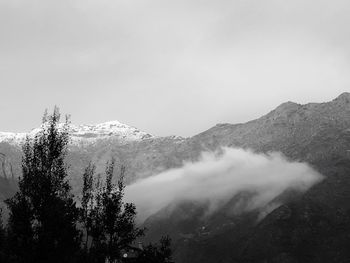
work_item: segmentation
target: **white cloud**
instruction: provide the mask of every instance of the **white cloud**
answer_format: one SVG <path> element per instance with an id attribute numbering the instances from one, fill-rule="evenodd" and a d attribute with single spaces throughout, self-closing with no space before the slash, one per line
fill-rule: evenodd
<path id="1" fill-rule="evenodd" d="M 204 153 L 200 161 L 193 163 L 186 163 L 182 168 L 170 170 L 162 173 L 139 181 L 131 185 L 126 188 L 126 200 L 135 203 L 137 208 L 139 220 L 144 220 L 161 209 L 180 201 L 189 201 L 202 202 L 208 204 L 210 208 L 210 213 L 214 211 L 238 194 L 244 192 L 249 192 L 254 193 L 248 202 L 243 205 L 238 211 L 232 211 L 238 213 L 242 211 L 265 207 L 275 198 L 288 189 L 292 189 L 301 191 L 305 191 L 311 186 L 321 180 L 322 176 L 305 163 L 292 162 L 287 160 L 280 153 L 261 154 L 257 154 L 247 150 L 239 149 L 225 148 L 221 154 L 215 153 Z"/>

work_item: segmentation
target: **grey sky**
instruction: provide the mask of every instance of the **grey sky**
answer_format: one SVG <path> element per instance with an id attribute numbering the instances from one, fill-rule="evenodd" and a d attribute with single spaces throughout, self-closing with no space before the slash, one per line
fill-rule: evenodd
<path id="1" fill-rule="evenodd" d="M 217 0 L 213 1 L 197 0 L 70 0 L 0 0 L 0 131 L 26 131 L 39 125 L 44 109 L 57 104 L 64 113 L 70 113 L 75 124 L 96 123 L 112 120 L 118 120 L 156 135 L 193 135 L 218 123 L 228 122 L 233 123 L 247 121 L 265 114 L 281 103 L 290 100 L 298 103 L 327 101 L 350 89 L 350 1 L 292 0 L 288 1 L 274 0 Z"/>

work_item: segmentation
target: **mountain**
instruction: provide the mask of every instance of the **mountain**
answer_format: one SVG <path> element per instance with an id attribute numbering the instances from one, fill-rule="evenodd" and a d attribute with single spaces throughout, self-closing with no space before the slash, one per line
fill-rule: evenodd
<path id="1" fill-rule="evenodd" d="M 212 128 L 193 137 L 185 138 L 175 136 L 165 137 L 157 137 L 116 121 L 93 125 L 71 126 L 72 143 L 70 159 L 82 164 L 91 160 L 97 163 L 99 168 L 103 169 L 105 162 L 113 156 L 121 163 L 127 166 L 130 181 L 141 178 L 172 168 L 181 166 L 184 161 L 192 161 L 198 159 L 202 151 L 211 151 L 223 146 L 250 148 L 259 152 L 280 151 L 292 159 L 312 162 L 332 153 L 337 155 L 346 156 L 350 147 L 346 147 L 350 134 L 349 93 L 344 93 L 331 102 L 323 103 L 311 103 L 302 105 L 290 102 L 284 103 L 263 117 L 243 124 L 219 124 Z M 14 156 L 18 154 L 13 148 L 19 149 L 26 135 L 25 133 L 0 133 L 0 152 L 5 154 L 11 152 L 10 159 L 16 162 Z M 28 135 L 33 135 L 38 129 L 34 129 Z M 79 167 L 79 172 L 84 167 Z"/>
<path id="2" fill-rule="evenodd" d="M 153 139 L 155 137 L 134 127 L 115 121 L 111 121 L 95 125 L 70 125 L 70 136 L 71 134 L 70 151 L 68 161 L 72 169 L 72 175 L 71 179 L 73 184 L 78 187 L 80 183 L 80 175 L 83 168 L 91 160 L 95 161 L 99 166 L 101 171 L 106 163 L 112 156 L 111 149 L 115 146 L 120 146 L 128 148 L 132 145 L 141 143 L 145 140 Z M 40 130 L 40 128 L 36 128 L 27 133 L 22 133 L 0 132 L 0 159 L 3 168 L 0 177 L 7 177 L 10 172 L 14 179 L 20 175 L 21 147 L 25 141 L 26 137 L 34 137 Z"/>
<path id="3" fill-rule="evenodd" d="M 96 163 L 98 171 L 102 171 L 107 160 L 114 157 L 118 163 L 126 165 L 127 169 L 126 179 L 128 183 L 172 168 L 181 167 L 185 161 L 197 161 L 203 151 L 214 151 L 224 146 L 245 148 L 264 153 L 272 151 L 280 151 L 291 160 L 307 162 L 325 176 L 325 180 L 311 188 L 305 195 L 301 196 L 295 193 L 286 193 L 287 197 L 283 205 L 275 208 L 260 221 L 256 221 L 257 213 L 253 211 L 237 217 L 227 216 L 224 208 L 206 220 L 202 220 L 203 207 L 197 204 L 189 203 L 178 204 L 175 209 L 165 209 L 150 217 L 144 224 L 149 227 L 149 235 L 153 241 L 163 233 L 170 233 L 174 241 L 175 255 L 177 262 L 225 262 L 348 262 L 349 257 L 346 244 L 350 242 L 350 93 L 343 93 L 332 101 L 323 103 L 311 103 L 303 105 L 291 102 L 284 103 L 260 118 L 246 123 L 236 124 L 220 124 L 190 138 L 172 136 L 168 137 L 157 137 L 118 122 L 110 122 L 97 125 L 71 126 L 72 140 L 68 159 L 71 169 L 71 180 L 75 193 L 79 193 L 82 171 L 89 161 Z M 20 174 L 20 146 L 26 134 L 0 133 L 0 160 L 2 169 L 0 175 L 4 181 L 13 183 Z M 7 188 L 3 182 L 0 189 L 4 197 L 10 195 L 16 188 Z M 35 129 L 29 135 L 35 134 Z"/>
<path id="4" fill-rule="evenodd" d="M 329 155 L 330 151 L 324 152 L 325 147 L 333 153 L 345 155 L 347 150 L 346 143 L 350 134 L 350 93 L 344 93 L 331 102 L 323 103 L 311 103 L 302 105 L 290 102 L 284 103 L 266 115 L 258 119 L 242 124 L 220 124 L 190 139 L 193 144 L 199 143 L 206 148 L 211 149 L 216 148 L 217 145 L 234 146 L 249 148 L 262 152 L 273 151 L 280 151 L 292 159 L 301 159 L 307 161 L 311 161 L 326 154 Z"/>
<path id="5" fill-rule="evenodd" d="M 114 139 L 125 143 L 133 141 L 138 141 L 149 138 L 152 138 L 153 136 L 145 132 L 141 131 L 134 127 L 121 123 L 117 121 L 112 121 L 94 125 L 70 125 L 71 143 L 72 144 L 77 146 L 81 146 L 93 144 L 101 140 Z M 36 135 L 40 131 L 40 127 L 32 130 L 28 133 L 22 133 L 0 132 L 0 142 L 5 142 L 10 144 L 16 146 L 23 144 L 27 136 L 32 137 Z"/>
<path id="6" fill-rule="evenodd" d="M 202 150 L 213 150 L 223 146 L 249 148 L 259 152 L 280 151 L 292 160 L 308 162 L 317 170 L 325 176 L 325 180 L 311 188 L 304 196 L 292 196 L 285 204 L 275 209 L 261 221 L 257 221 L 253 212 L 237 217 L 227 217 L 224 208 L 212 217 L 198 222 L 200 218 L 200 210 L 182 206 L 166 218 L 155 215 L 146 222 L 151 232 L 159 230 L 157 234 L 168 231 L 177 237 L 175 254 L 178 262 L 327 262 L 348 262 L 350 255 L 347 247 L 350 242 L 350 109 L 350 93 L 344 93 L 332 101 L 325 103 L 313 103 L 302 105 L 290 102 L 281 105 L 263 117 L 243 124 L 220 124 L 187 140 L 187 144 Z M 209 230 L 201 234 L 196 230 L 202 225 Z M 196 231 L 187 230 L 189 226 Z"/>

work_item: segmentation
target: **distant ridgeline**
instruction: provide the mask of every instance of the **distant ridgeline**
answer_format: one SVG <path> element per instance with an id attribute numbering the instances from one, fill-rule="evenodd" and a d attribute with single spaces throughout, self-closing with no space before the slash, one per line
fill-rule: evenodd
<path id="1" fill-rule="evenodd" d="M 194 204 L 181 204 L 170 211 L 162 211 L 150 217 L 145 224 L 151 228 L 148 236 L 150 240 L 159 239 L 160 233 L 170 232 L 175 244 L 175 261 L 180 263 L 213 262 L 346 262 L 350 257 L 347 247 L 350 241 L 350 93 L 344 93 L 332 101 L 324 103 L 311 103 L 302 105 L 291 102 L 284 103 L 274 110 L 258 119 L 243 124 L 220 124 L 191 138 L 173 137 L 157 137 L 118 122 L 113 122 L 88 126 L 72 126 L 72 140 L 67 160 L 70 170 L 70 178 L 74 193 L 80 193 L 82 170 L 91 161 L 97 164 L 97 172 L 103 172 L 107 160 L 114 156 L 117 164 L 126 165 L 126 182 L 130 183 L 173 168 L 181 167 L 184 161 L 197 161 L 203 151 L 214 151 L 222 147 L 239 147 L 265 153 L 273 151 L 281 152 L 291 160 L 307 162 L 325 177 L 323 181 L 313 187 L 302 196 L 289 192 L 282 197 L 284 205 L 272 208 L 261 221 L 257 221 L 257 214 L 253 212 L 238 216 L 229 215 L 222 210 L 215 214 L 204 218 L 201 213 L 201 207 Z M 12 195 L 14 185 L 5 183 L 17 178 L 20 174 L 21 154 L 20 146 L 23 141 L 23 134 L 0 133 L 0 154 L 1 198 Z"/>

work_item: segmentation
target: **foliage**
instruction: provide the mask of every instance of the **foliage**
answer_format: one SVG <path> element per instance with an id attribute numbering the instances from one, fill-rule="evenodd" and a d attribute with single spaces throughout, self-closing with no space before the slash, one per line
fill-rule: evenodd
<path id="1" fill-rule="evenodd" d="M 67 168 L 64 161 L 67 151 L 67 146 L 69 141 L 68 126 L 68 118 L 62 127 L 59 127 L 60 114 L 56 107 L 53 114 L 49 116 L 45 115 L 41 130 L 34 138 L 27 137 L 26 141 L 23 147 L 22 170 L 22 176 L 19 180 L 19 190 L 14 197 L 7 200 L 6 201 L 10 211 L 10 215 L 8 227 L 11 234 L 9 238 L 11 245 L 11 253 L 16 255 L 19 262 L 71 262 L 79 248 L 80 236 L 76 226 L 78 215 L 78 210 L 74 201 L 67 178 Z"/>
<path id="2" fill-rule="evenodd" d="M 107 258 L 110 262 L 121 258 L 121 251 L 125 248 L 137 238 L 143 235 L 144 230 L 136 227 L 135 223 L 136 211 L 134 204 L 130 203 L 124 203 L 123 200 L 125 185 L 123 181 L 125 168 L 121 166 L 120 175 L 117 184 L 113 183 L 113 179 L 115 163 L 113 159 L 112 161 L 107 163 L 105 172 L 106 178 L 103 185 L 99 176 L 95 183 L 93 179 L 95 168 L 93 165 L 89 164 L 84 173 L 83 178 L 84 183 L 83 186 L 82 199 L 81 218 L 86 228 L 85 249 L 89 259 L 93 262 L 99 262 Z M 91 234 L 91 246 L 88 248 L 89 239 Z"/>
<path id="3" fill-rule="evenodd" d="M 171 261 L 171 257 L 172 253 L 170 246 L 171 244 L 171 240 L 169 236 L 166 236 L 162 237 L 159 243 L 160 244 L 151 244 L 147 245 L 144 249 L 144 251 L 138 262 L 139 263 L 166 263 Z"/>
<path id="4" fill-rule="evenodd" d="M 136 206 L 132 203 L 127 203 L 123 201 L 125 187 L 124 180 L 125 168 L 121 166 L 118 180 L 114 180 L 115 161 L 113 159 L 107 163 L 105 171 L 105 182 L 101 181 L 101 175 L 95 176 L 95 165 L 90 163 L 86 168 L 83 174 L 83 187 L 80 207 L 78 207 L 72 194 L 68 179 L 68 169 L 65 162 L 69 140 L 69 122 L 67 117 L 64 124 L 59 123 L 60 115 L 56 107 L 52 115 L 45 114 L 41 130 L 32 138 L 27 137 L 26 141 L 23 146 L 22 169 L 22 175 L 19 180 L 19 190 L 13 197 L 5 201 L 9 210 L 9 220 L 6 228 L 4 227 L 0 215 L 0 262 L 21 263 L 68 262 L 94 262 L 98 263 L 117 262 L 121 261 L 121 253 L 126 249 L 138 238 L 144 235 L 144 229 L 138 228 L 135 223 L 136 213 Z M 157 260 L 167 258 L 170 254 L 168 239 L 164 239 L 159 246 L 150 244 L 140 255 L 139 261 L 144 260 L 146 254 Z M 146 261 L 150 262 L 166 262 L 164 261 Z"/>

